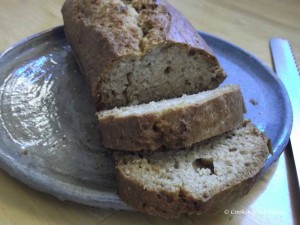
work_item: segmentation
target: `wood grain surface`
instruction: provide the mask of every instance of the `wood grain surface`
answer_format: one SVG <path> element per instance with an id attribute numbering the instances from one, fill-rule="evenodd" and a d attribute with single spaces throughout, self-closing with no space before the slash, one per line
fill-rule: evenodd
<path id="1" fill-rule="evenodd" d="M 141 213 L 110 210 L 90 207 L 70 202 L 62 202 L 54 197 L 36 191 L 28 187 L 11 177 L 5 172 L 0 170 L 0 225 L 22 224 L 27 225 L 45 225 L 80 224 L 103 225 L 112 224 L 135 225 L 133 224 L 145 225 L 152 224 L 169 225 L 184 224 L 189 225 L 220 224 L 224 225 L 235 224 L 251 225 L 266 224 L 279 225 L 300 224 L 295 208 L 300 206 L 298 196 L 295 192 L 300 190 L 295 188 L 294 173 L 290 151 L 287 149 L 286 153 L 281 156 L 279 160 L 263 178 L 257 182 L 253 189 L 243 198 L 228 207 L 228 214 L 223 212 L 213 215 L 185 216 L 175 220 L 166 220 L 145 215 Z M 273 37 L 282 37 L 290 40 L 298 63 L 300 63 L 300 0 L 241 0 L 237 1 L 227 0 L 168 0 L 188 18 L 197 29 L 216 35 L 241 47 L 257 56 L 271 67 L 271 60 L 268 40 Z M 38 32 L 63 24 L 60 10 L 64 0 L 0 0 L 0 51 L 3 51 L 20 40 Z"/>

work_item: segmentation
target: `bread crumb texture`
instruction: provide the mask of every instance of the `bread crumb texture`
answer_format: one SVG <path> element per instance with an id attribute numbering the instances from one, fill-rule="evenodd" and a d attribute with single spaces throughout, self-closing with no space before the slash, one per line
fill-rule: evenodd
<path id="1" fill-rule="evenodd" d="M 150 150 L 155 151 L 162 148 L 171 149 L 177 149 L 187 147 L 193 144 L 233 129 L 239 126 L 243 121 L 243 116 L 245 108 L 242 94 L 238 85 L 226 85 L 224 87 L 192 95 L 186 95 L 179 98 L 176 98 L 132 106 L 117 108 L 110 110 L 103 110 L 97 113 L 99 123 L 101 142 L 105 147 L 115 150 L 135 151 Z"/>
<path id="2" fill-rule="evenodd" d="M 238 128 L 203 142 L 196 144 L 188 150 L 176 151 L 170 151 L 151 153 L 128 154 L 120 153 L 115 153 L 119 184 L 119 192 L 123 200 L 134 207 L 149 214 L 169 218 L 173 218 L 178 217 L 182 214 L 186 214 L 213 212 L 221 209 L 231 202 L 247 193 L 254 182 L 256 175 L 264 165 L 270 151 L 268 144 L 269 140 L 251 123 L 245 122 L 242 126 Z"/>

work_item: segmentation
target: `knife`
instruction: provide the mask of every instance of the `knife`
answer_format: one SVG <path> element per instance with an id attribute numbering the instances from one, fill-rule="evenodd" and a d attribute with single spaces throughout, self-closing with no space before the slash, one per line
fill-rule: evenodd
<path id="1" fill-rule="evenodd" d="M 294 158 L 295 166 L 298 179 L 298 184 L 299 186 L 300 166 L 300 78 L 299 73 L 295 59 L 290 45 L 288 40 L 279 38 L 274 38 L 270 40 L 270 46 L 272 54 L 273 61 L 275 68 L 276 73 L 286 87 L 291 102 L 293 113 L 293 122 L 292 129 L 290 137 L 290 141 Z"/>

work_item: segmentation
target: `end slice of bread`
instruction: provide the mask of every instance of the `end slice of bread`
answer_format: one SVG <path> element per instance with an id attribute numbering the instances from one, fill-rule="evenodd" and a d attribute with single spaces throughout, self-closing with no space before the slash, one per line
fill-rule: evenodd
<path id="1" fill-rule="evenodd" d="M 118 150 L 134 151 L 147 150 L 156 150 L 161 148 L 176 149 L 190 146 L 195 143 L 235 128 L 242 123 L 245 110 L 243 97 L 239 85 L 229 85 L 224 87 L 192 95 L 185 95 L 179 98 L 164 100 L 156 102 L 101 111 L 97 113 L 102 141 L 103 145 L 108 148 Z"/>
<path id="2" fill-rule="evenodd" d="M 114 154 L 118 178 L 118 184 L 120 197 L 128 204 L 137 209 L 152 215 L 168 218 L 173 218 L 178 217 L 182 214 L 192 214 L 211 213 L 220 210 L 235 200 L 246 194 L 252 186 L 257 176 L 258 172 L 262 169 L 271 150 L 270 140 L 251 123 L 247 121 L 238 128 L 197 144 L 190 148 L 178 151 L 126 153 L 118 151 Z"/>

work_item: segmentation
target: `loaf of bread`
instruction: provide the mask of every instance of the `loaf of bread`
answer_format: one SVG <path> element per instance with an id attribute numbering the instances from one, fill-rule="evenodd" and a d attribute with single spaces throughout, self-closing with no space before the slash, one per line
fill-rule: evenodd
<path id="1" fill-rule="evenodd" d="M 248 192 L 271 151 L 270 140 L 249 121 L 242 122 L 245 109 L 243 98 L 239 87 L 231 85 L 216 89 L 226 76 L 215 55 L 196 30 L 180 13 L 164 0 L 66 0 L 62 9 L 66 37 L 71 47 L 74 56 L 89 85 L 95 105 L 100 126 L 102 143 L 105 147 L 117 150 L 114 154 L 118 179 L 118 188 L 120 196 L 126 203 L 139 210 L 148 214 L 168 218 L 176 218 L 182 214 L 211 213 L 221 209 Z"/>
<path id="2" fill-rule="evenodd" d="M 215 88 L 225 79 L 226 75 L 212 51 L 188 21 L 175 9 L 164 0 L 65 0 L 62 10 L 66 37 L 77 61 L 90 87 L 95 104 L 97 110 L 108 109 L 115 107 L 125 106 L 178 97 L 184 94 L 192 94 Z"/>
<path id="3" fill-rule="evenodd" d="M 120 197 L 128 204 L 137 209 L 152 215 L 168 218 L 173 218 L 178 217 L 182 214 L 205 213 L 213 213 L 227 206 L 234 200 L 239 198 L 247 193 L 253 184 L 259 172 L 264 165 L 267 158 L 271 150 L 269 139 L 264 136 L 253 124 L 247 121 L 237 128 L 233 130 L 197 144 L 187 150 L 177 151 L 127 153 L 121 152 L 115 153 L 116 166 L 118 178 L 118 185 Z"/>
<path id="4" fill-rule="evenodd" d="M 149 150 L 155 150 L 163 148 L 174 149 L 187 147 L 202 140 L 210 138 L 219 134 L 235 128 L 243 122 L 243 116 L 245 108 L 242 94 L 239 85 L 229 85 L 224 87 L 192 95 L 185 95 L 179 98 L 165 100 L 143 104 L 100 111 L 96 114 L 98 118 L 102 142 L 104 146 L 111 149 L 132 151 Z"/>

